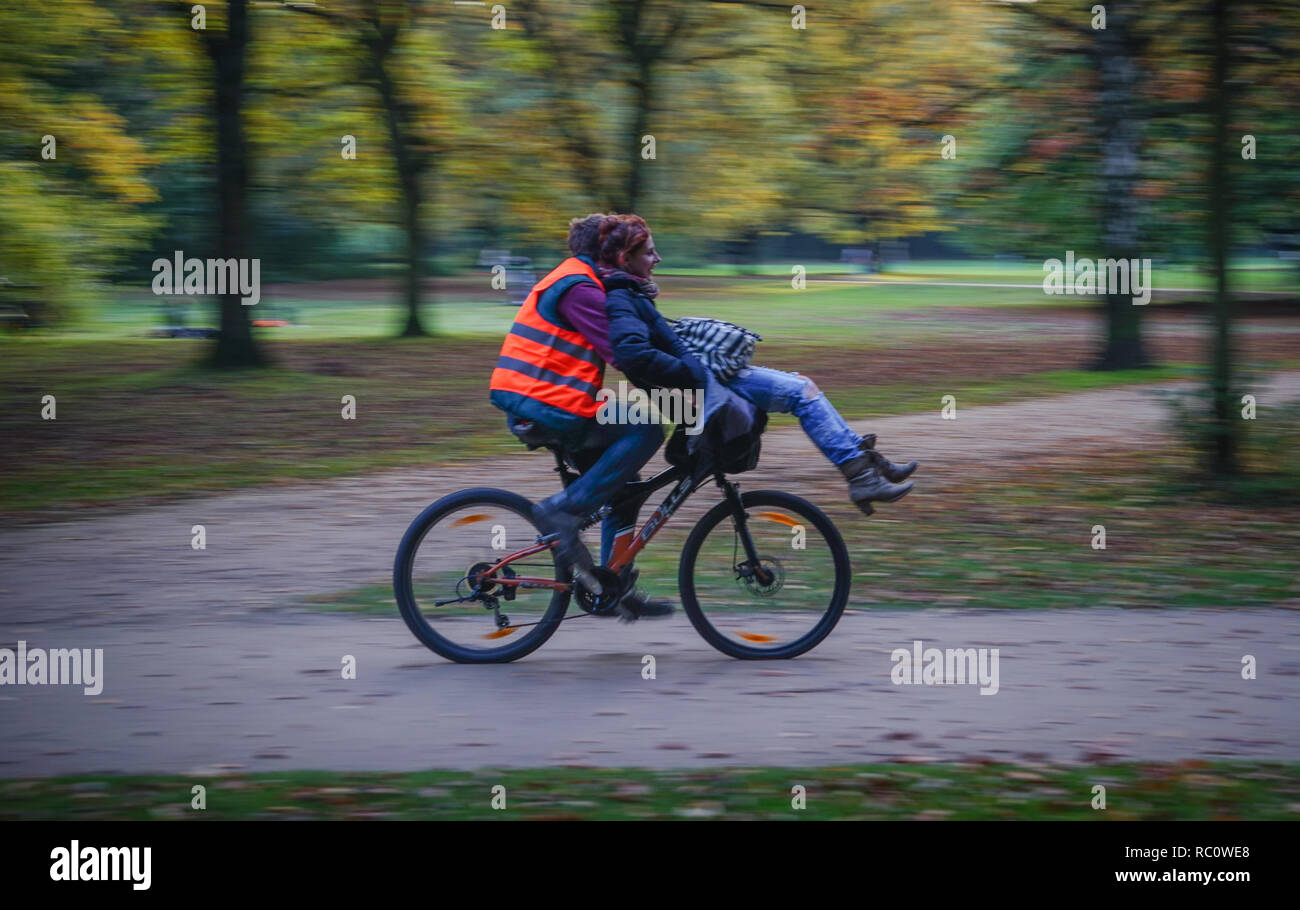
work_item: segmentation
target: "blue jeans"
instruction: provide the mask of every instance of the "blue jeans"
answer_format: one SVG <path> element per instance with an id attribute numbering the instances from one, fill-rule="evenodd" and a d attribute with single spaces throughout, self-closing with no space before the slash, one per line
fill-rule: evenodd
<path id="1" fill-rule="evenodd" d="M 861 437 L 852 430 L 818 387 L 808 377 L 764 367 L 746 367 L 725 385 L 765 411 L 790 413 L 798 418 L 803 429 L 809 438 L 833 464 L 840 465 L 861 454 L 859 447 Z"/>
<path id="2" fill-rule="evenodd" d="M 562 491 L 539 503 L 542 509 L 557 509 L 572 515 L 585 516 L 605 505 L 627 482 L 639 479 L 639 471 L 664 441 L 663 427 L 657 423 L 599 422 L 593 417 L 581 437 L 566 441 L 566 449 L 581 472 L 579 478 Z M 618 531 L 635 524 L 637 516 L 632 509 L 620 509 L 611 513 L 602 523 L 600 565 L 607 563 L 612 553 L 614 540 Z M 626 412 L 621 404 L 612 410 L 616 421 L 625 420 Z"/>

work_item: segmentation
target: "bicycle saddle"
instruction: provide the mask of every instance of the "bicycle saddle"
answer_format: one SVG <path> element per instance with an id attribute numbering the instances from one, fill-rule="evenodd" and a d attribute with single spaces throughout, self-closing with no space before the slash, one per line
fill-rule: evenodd
<path id="1" fill-rule="evenodd" d="M 533 450 L 544 447 L 549 448 L 562 448 L 561 442 L 549 429 L 534 421 L 520 419 L 509 421 L 509 429 L 529 450 Z"/>

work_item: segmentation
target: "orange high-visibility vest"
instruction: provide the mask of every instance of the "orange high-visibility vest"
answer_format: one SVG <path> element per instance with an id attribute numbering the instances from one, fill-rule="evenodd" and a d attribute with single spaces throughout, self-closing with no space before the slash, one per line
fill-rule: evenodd
<path id="1" fill-rule="evenodd" d="M 603 383 L 604 361 L 581 333 L 557 324 L 556 304 L 560 296 L 577 282 L 588 281 L 603 287 L 592 268 L 580 259 L 571 256 L 534 286 L 522 305 L 502 348 L 490 382 L 491 390 L 518 394 L 585 418 L 594 417 L 598 409 L 597 395 Z"/>

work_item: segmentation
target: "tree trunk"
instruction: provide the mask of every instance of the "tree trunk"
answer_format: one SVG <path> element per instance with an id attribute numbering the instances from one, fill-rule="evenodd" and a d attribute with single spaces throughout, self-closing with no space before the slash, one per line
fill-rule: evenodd
<path id="1" fill-rule="evenodd" d="M 1094 31 L 1100 82 L 1101 170 L 1103 185 L 1102 222 L 1102 245 L 1106 259 L 1140 259 L 1138 247 L 1138 198 L 1135 193 L 1139 172 L 1139 150 L 1142 123 L 1137 110 L 1140 72 L 1128 31 L 1130 13 L 1115 2 L 1108 5 L 1106 28 Z M 1127 293 L 1107 293 L 1105 302 L 1106 332 L 1103 347 L 1094 365 L 1094 369 L 1109 370 L 1145 367 L 1152 365 L 1141 335 L 1140 310 Z"/>
<path id="2" fill-rule="evenodd" d="M 372 69 L 382 100 L 402 194 L 403 224 L 407 242 L 405 251 L 406 269 L 404 296 L 406 315 L 401 337 L 419 337 L 427 335 L 421 319 L 421 287 L 423 271 L 422 177 L 428 162 L 412 149 L 407 129 L 411 116 L 385 66 L 385 58 L 394 36 L 382 36 L 372 47 Z"/>
<path id="3" fill-rule="evenodd" d="M 1239 471 L 1237 456 L 1237 414 L 1232 398 L 1232 343 L 1231 332 L 1232 302 L 1229 294 L 1227 260 L 1230 244 L 1231 197 L 1228 164 L 1228 34 L 1227 7 L 1230 0 L 1212 0 L 1213 56 L 1212 76 L 1209 86 L 1209 110 L 1213 131 L 1208 180 L 1209 202 L 1209 252 L 1215 283 L 1212 311 L 1213 322 L 1210 389 L 1212 416 L 1211 448 L 1208 461 L 1211 470 L 1215 476 L 1235 476 Z"/>
<path id="4" fill-rule="evenodd" d="M 419 182 L 415 175 L 403 175 L 401 183 L 406 199 L 404 203 L 407 239 L 406 260 L 407 269 L 404 298 L 406 309 L 406 320 L 401 337 L 419 337 L 427 334 L 421 322 L 420 309 L 423 235 L 420 222 L 421 208 L 419 197 Z"/>
<path id="5" fill-rule="evenodd" d="M 587 72 L 577 69 L 569 56 L 572 52 L 567 40 L 568 32 L 561 32 L 558 39 L 546 14 L 541 12 L 541 0 L 524 0 L 520 4 L 520 19 L 526 34 L 543 50 L 547 58 L 548 80 L 554 84 L 555 100 L 555 124 L 568 151 L 578 181 L 595 205 L 608 207 L 615 192 L 607 184 L 602 170 L 600 137 L 591 133 L 585 125 L 584 113 L 590 100 L 587 85 Z"/>
<path id="6" fill-rule="evenodd" d="M 248 36 L 247 0 L 228 0 L 228 29 L 225 37 L 208 39 L 207 49 L 213 62 L 216 80 L 214 109 L 217 131 L 216 139 L 219 224 L 218 249 L 220 258 L 244 259 L 248 251 L 246 232 L 246 209 L 249 178 L 248 155 L 242 120 L 242 94 Z M 263 365 L 266 361 L 252 335 L 248 308 L 243 305 L 238 288 L 233 288 L 219 300 L 220 336 L 208 362 L 220 368 L 236 368 Z"/>
<path id="7" fill-rule="evenodd" d="M 621 206 L 616 206 L 617 211 L 637 213 L 641 202 L 644 184 L 642 168 L 647 166 L 647 159 L 643 159 L 643 138 L 649 129 L 650 107 L 653 102 L 653 67 L 648 63 L 642 62 L 638 67 L 638 74 L 631 85 L 634 94 L 633 105 L 633 114 L 628 140 L 630 163 L 625 176 Z"/>

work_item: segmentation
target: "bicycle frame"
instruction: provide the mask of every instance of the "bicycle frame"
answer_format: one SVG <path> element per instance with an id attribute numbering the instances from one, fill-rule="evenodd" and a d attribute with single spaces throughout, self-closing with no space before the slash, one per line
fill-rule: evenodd
<path id="1" fill-rule="evenodd" d="M 614 549 L 606 568 L 616 573 L 631 563 L 686 499 L 707 482 L 712 477 L 724 491 L 724 497 L 732 506 L 747 561 L 762 583 L 767 583 L 766 571 L 761 567 L 759 557 L 746 527 L 746 517 L 737 487 L 720 472 L 697 477 L 685 468 L 673 466 L 646 480 L 627 483 L 606 508 L 614 509 L 635 503 L 638 510 L 653 493 L 670 484 L 675 484 L 665 499 L 630 541 L 622 537 L 616 539 Z M 540 542 L 504 557 L 483 574 L 498 585 L 568 591 L 573 587 L 570 583 L 531 577 L 499 578 L 495 574 L 510 563 L 550 548 L 552 542 Z M 561 453 L 552 449 L 565 488 L 579 476 L 568 469 Z M 591 515 L 592 524 L 599 519 L 602 512 Z"/>
<path id="2" fill-rule="evenodd" d="M 651 478 L 626 484 L 612 502 L 610 508 L 636 503 L 638 509 L 656 491 L 670 484 L 675 484 L 668 496 L 648 519 L 632 541 L 617 547 L 606 568 L 616 573 L 629 564 L 687 498 L 707 481 L 708 477 L 695 478 L 683 468 L 670 467 Z M 551 542 L 535 544 L 504 557 L 483 574 L 498 585 L 533 588 L 547 588 L 564 591 L 572 589 L 570 583 L 540 578 L 519 576 L 514 578 L 496 577 L 496 573 L 511 563 L 550 548 Z M 565 487 L 577 476 L 565 467 L 556 454 Z M 599 512 L 590 517 L 594 523 L 598 519 Z"/>
<path id="3" fill-rule="evenodd" d="M 647 520 L 635 537 L 629 543 L 622 538 L 616 538 L 613 552 L 606 568 L 616 573 L 634 560 L 637 555 L 685 500 L 706 481 L 708 477 L 694 478 L 684 469 L 672 467 L 645 481 L 638 481 L 627 484 L 610 505 L 611 509 L 636 502 L 637 510 L 657 490 L 671 483 L 676 482 L 666 499 Z"/>

